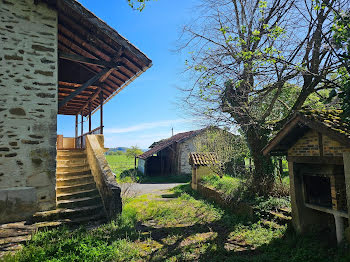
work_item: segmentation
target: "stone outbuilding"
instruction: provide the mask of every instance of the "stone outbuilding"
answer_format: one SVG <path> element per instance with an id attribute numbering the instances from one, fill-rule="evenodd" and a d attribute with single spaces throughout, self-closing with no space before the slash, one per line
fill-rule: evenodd
<path id="1" fill-rule="evenodd" d="M 190 152 L 196 151 L 195 146 L 195 138 L 203 134 L 208 128 L 203 129 L 180 133 L 176 134 L 169 138 L 153 143 L 150 147 L 151 149 L 138 156 L 138 170 L 147 175 L 154 176 L 165 175 L 169 175 L 190 174 L 192 170 L 190 165 L 188 159 Z"/>
<path id="2" fill-rule="evenodd" d="M 0 164 L 0 223 L 12 222 L 27 219 L 37 212 L 37 220 L 48 218 L 66 220 L 72 216 L 93 219 L 95 215 L 101 212 L 109 218 L 120 211 L 120 190 L 104 158 L 103 131 L 103 105 L 116 95 L 152 65 L 152 61 L 126 39 L 75 0 L 2 0 L 0 4 Z M 75 138 L 57 137 L 57 114 L 75 116 Z M 92 130 L 91 115 L 99 109 L 100 125 Z M 89 127 L 84 133 L 82 124 L 87 120 Z M 85 214 L 79 215 L 83 210 Z"/>
<path id="3" fill-rule="evenodd" d="M 350 205 L 350 125 L 342 121 L 341 116 L 341 111 L 337 110 L 323 110 L 321 111 L 312 110 L 308 111 L 301 111 L 296 114 L 269 143 L 262 152 L 266 155 L 268 154 L 275 155 L 286 155 L 288 162 L 290 182 L 290 191 L 292 210 L 293 225 L 297 232 L 302 233 L 314 227 L 320 228 L 326 228 L 334 232 L 339 243 L 343 239 L 344 229 L 349 226 Z"/>
<path id="4" fill-rule="evenodd" d="M 192 178 L 191 185 L 192 189 L 197 190 L 197 185 L 201 178 L 202 177 L 214 174 L 215 175 L 214 167 L 218 164 L 218 159 L 217 154 L 208 152 L 209 153 L 195 153 L 191 152 L 189 158 L 189 162 L 192 168 Z"/>

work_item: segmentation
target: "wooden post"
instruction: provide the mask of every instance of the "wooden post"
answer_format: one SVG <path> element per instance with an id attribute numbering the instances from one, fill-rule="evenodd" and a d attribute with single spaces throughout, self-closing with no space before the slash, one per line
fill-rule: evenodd
<path id="1" fill-rule="evenodd" d="M 162 177 L 163 175 L 163 167 L 164 169 L 163 162 L 163 153 L 164 152 L 160 151 L 160 155 L 161 165 L 161 173 L 160 171 L 161 175 Z"/>
<path id="2" fill-rule="evenodd" d="M 134 169 L 135 177 L 136 179 L 137 171 L 137 157 L 135 154 L 134 163 Z"/>
<path id="3" fill-rule="evenodd" d="M 91 131 L 91 102 L 89 102 L 89 134 Z"/>
<path id="4" fill-rule="evenodd" d="M 101 87 L 100 98 L 100 134 L 103 134 L 103 91 Z"/>
<path id="5" fill-rule="evenodd" d="M 77 144 L 78 130 L 78 114 L 76 114 L 75 117 L 75 135 L 74 144 L 74 148 L 76 148 Z"/>
<path id="6" fill-rule="evenodd" d="M 81 143 L 80 147 L 83 148 L 83 113 L 81 113 Z"/>
<path id="7" fill-rule="evenodd" d="M 79 137 L 78 136 L 78 115 L 77 113 L 75 120 L 75 138 Z"/>

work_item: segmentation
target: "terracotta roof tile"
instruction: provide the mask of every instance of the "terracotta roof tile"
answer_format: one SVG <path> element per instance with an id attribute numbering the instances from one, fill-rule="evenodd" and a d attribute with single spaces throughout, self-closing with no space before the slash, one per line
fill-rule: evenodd
<path id="1" fill-rule="evenodd" d="M 210 164 L 214 164 L 218 162 L 218 158 L 216 153 L 212 153 L 210 152 L 208 153 L 190 153 L 190 158 L 189 160 L 191 165 L 202 166 L 206 166 Z"/>
<path id="2" fill-rule="evenodd" d="M 149 150 L 141 155 L 137 157 L 141 159 L 146 159 L 152 156 L 160 151 L 176 142 L 181 142 L 190 138 L 196 135 L 197 135 L 207 129 L 208 128 L 203 128 L 203 129 L 192 131 L 181 133 L 179 133 L 171 137 L 152 144 L 153 147 Z"/>

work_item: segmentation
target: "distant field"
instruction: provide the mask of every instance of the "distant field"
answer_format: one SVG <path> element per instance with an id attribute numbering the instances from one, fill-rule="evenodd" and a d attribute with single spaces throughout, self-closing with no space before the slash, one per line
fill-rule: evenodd
<path id="1" fill-rule="evenodd" d="M 134 158 L 128 156 L 124 154 L 122 155 L 106 155 L 106 158 L 109 165 L 112 171 L 116 174 L 118 183 L 119 182 L 130 182 L 128 181 L 133 173 L 134 169 Z"/>
<path id="2" fill-rule="evenodd" d="M 167 176 L 148 176 L 146 177 L 141 174 L 143 173 L 137 172 L 135 174 L 134 167 L 134 158 L 127 157 L 124 153 L 123 155 L 106 155 L 107 161 L 113 173 L 115 173 L 117 178 L 117 183 L 128 183 L 132 182 L 145 183 L 185 183 L 191 181 L 191 176 L 185 175 L 175 176 L 177 175 Z"/>

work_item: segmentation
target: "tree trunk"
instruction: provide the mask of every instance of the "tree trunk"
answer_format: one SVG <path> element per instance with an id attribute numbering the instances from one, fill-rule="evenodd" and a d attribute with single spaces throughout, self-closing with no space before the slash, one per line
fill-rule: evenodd
<path id="1" fill-rule="evenodd" d="M 247 127 L 246 134 L 247 141 L 254 164 L 254 169 L 252 183 L 252 190 L 259 195 L 266 195 L 270 193 L 274 183 L 273 164 L 270 156 L 264 156 L 262 153 L 262 149 L 267 145 L 268 141 L 268 135 L 269 131 L 262 128 L 257 124 Z"/>

